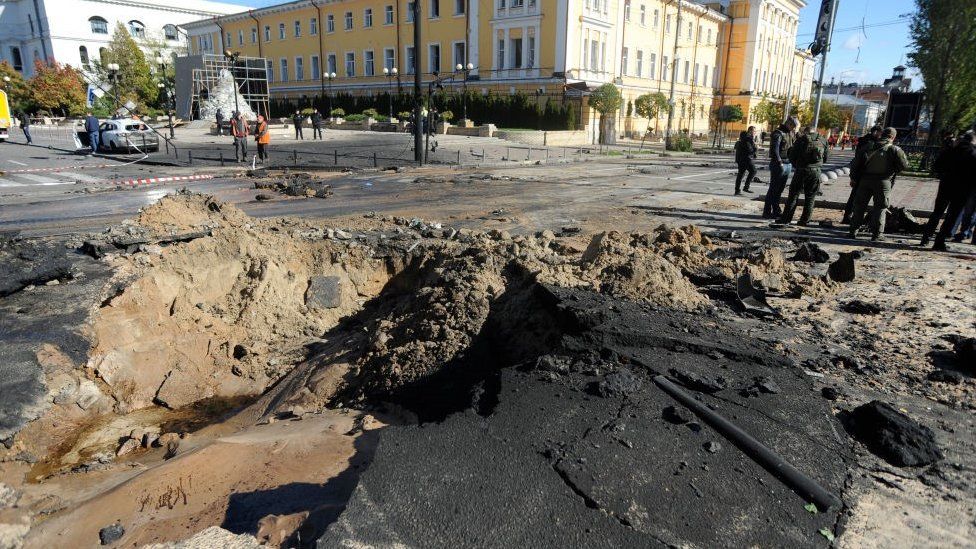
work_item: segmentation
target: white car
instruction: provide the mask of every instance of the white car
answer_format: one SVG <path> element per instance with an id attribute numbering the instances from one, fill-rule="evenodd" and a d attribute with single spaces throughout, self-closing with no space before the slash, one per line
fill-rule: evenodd
<path id="1" fill-rule="evenodd" d="M 159 142 L 157 134 L 146 125 L 138 120 L 128 119 L 111 119 L 100 123 L 100 149 L 115 152 L 129 152 L 133 151 L 154 152 L 159 150 Z"/>

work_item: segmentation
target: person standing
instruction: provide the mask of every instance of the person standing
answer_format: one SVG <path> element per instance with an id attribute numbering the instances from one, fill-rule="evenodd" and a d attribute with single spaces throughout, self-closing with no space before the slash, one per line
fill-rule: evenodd
<path id="1" fill-rule="evenodd" d="M 215 115 L 217 127 L 217 136 L 223 136 L 222 130 L 222 126 L 224 121 L 224 115 L 222 109 L 218 108 Z"/>
<path id="2" fill-rule="evenodd" d="M 32 144 L 32 138 L 30 133 L 30 129 L 31 121 L 29 115 L 25 112 L 21 112 L 18 118 L 23 132 L 27 142 L 27 146 Z"/>
<path id="3" fill-rule="evenodd" d="M 850 167 L 853 168 L 854 164 L 858 159 L 871 145 L 880 140 L 883 129 L 881 125 L 875 125 L 870 129 L 869 133 L 860 138 L 855 140 L 854 149 L 855 153 Z M 852 180 L 850 184 L 852 189 L 848 198 L 841 223 L 850 225 L 851 215 L 853 211 L 855 197 L 857 192 L 858 183 L 853 176 L 853 171 L 850 176 Z"/>
<path id="4" fill-rule="evenodd" d="M 973 176 L 976 170 L 976 135 L 971 129 L 962 136 L 949 155 L 945 170 L 949 185 L 950 196 L 948 210 L 935 239 L 933 250 L 940 251 L 947 251 L 945 241 L 951 234 L 956 221 L 972 193 L 976 192 Z"/>
<path id="5" fill-rule="evenodd" d="M 317 109 L 313 109 L 311 116 L 311 122 L 313 130 L 313 139 L 322 139 L 322 124 L 323 118 Z"/>
<path id="6" fill-rule="evenodd" d="M 270 143 L 270 134 L 266 120 L 262 115 L 257 115 L 257 126 L 255 132 L 255 138 L 257 145 L 257 154 L 259 161 L 263 164 L 268 158 L 268 154 L 267 149 Z"/>
<path id="7" fill-rule="evenodd" d="M 788 157 L 794 168 L 794 173 L 790 186 L 785 209 L 777 221 L 778 224 L 789 224 L 794 216 L 800 192 L 804 193 L 804 201 L 802 215 L 796 224 L 803 226 L 807 225 L 812 215 L 815 199 L 820 186 L 821 167 L 827 156 L 826 144 L 816 132 L 812 126 L 805 126 L 793 145 L 788 151 Z"/>
<path id="8" fill-rule="evenodd" d="M 296 110 L 292 118 L 294 126 L 296 140 L 300 139 L 304 140 L 302 127 L 303 121 L 303 117 L 300 111 Z"/>
<path id="9" fill-rule="evenodd" d="M 749 187 L 756 173 L 756 168 L 754 163 L 757 153 L 757 147 L 755 141 L 756 130 L 754 126 L 749 126 L 747 130 L 740 133 L 739 139 L 734 146 L 735 154 L 735 160 L 738 167 L 737 176 L 735 182 L 735 196 L 742 195 L 742 190 L 747 193 L 751 192 Z M 747 172 L 744 188 L 741 186 L 743 175 Z"/>
<path id="10" fill-rule="evenodd" d="M 893 144 L 898 131 L 890 127 L 884 130 L 880 140 L 872 144 L 855 164 L 852 173 L 859 182 L 848 237 L 855 238 L 858 230 L 862 225 L 869 201 L 874 201 L 871 219 L 872 241 L 882 241 L 883 237 L 887 211 L 890 204 L 890 194 L 894 178 L 899 173 L 907 169 L 909 165 L 907 157 L 901 148 Z"/>
<path id="11" fill-rule="evenodd" d="M 952 181 L 948 177 L 948 168 L 955 144 L 955 139 L 952 131 L 945 131 L 942 137 L 942 145 L 932 165 L 932 171 L 939 181 L 937 192 L 932 212 L 923 230 L 920 246 L 926 246 L 938 227 L 939 222 L 945 213 L 950 201 Z"/>
<path id="12" fill-rule="evenodd" d="M 242 112 L 237 114 L 232 121 L 231 127 L 234 140 L 235 158 L 240 162 L 247 162 L 247 138 L 250 132 L 248 123 Z"/>
<path id="13" fill-rule="evenodd" d="M 770 181 L 765 200 L 762 218 L 775 219 L 781 215 L 780 201 L 792 171 L 792 165 L 788 159 L 787 152 L 794 143 L 794 133 L 799 125 L 796 117 L 790 117 L 772 133 L 770 144 Z"/>
<path id="14" fill-rule="evenodd" d="M 89 137 L 91 149 L 93 154 L 98 152 L 100 140 L 100 124 L 97 118 L 93 116 L 93 113 L 89 111 L 86 115 L 84 122 L 84 127 Z"/>

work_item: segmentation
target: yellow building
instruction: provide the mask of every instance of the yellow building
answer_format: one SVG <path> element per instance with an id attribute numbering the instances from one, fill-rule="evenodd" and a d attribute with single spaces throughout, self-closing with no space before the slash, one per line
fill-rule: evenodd
<path id="1" fill-rule="evenodd" d="M 804 0 L 732 0 L 731 7 L 687 0 L 421 0 L 422 51 L 413 51 L 413 1 L 395 0 L 299 0 L 185 25 L 191 54 L 233 52 L 266 59 L 272 98 L 299 98 L 332 92 L 375 94 L 394 88 L 408 93 L 412 88 L 413 70 L 420 70 L 424 81 L 431 81 L 434 72 L 451 73 L 457 65 L 473 64 L 468 89 L 475 92 L 543 94 L 549 100 L 578 101 L 593 89 L 607 82 L 618 85 L 625 100 L 617 121 L 618 131 L 642 132 L 647 127 L 663 131 L 666 117 L 651 121 L 627 118 L 627 106 L 642 94 L 657 92 L 669 95 L 674 80 L 674 129 L 698 133 L 709 132 L 711 111 L 724 100 L 741 102 L 748 109 L 764 94 L 786 93 L 788 65 L 795 59 L 796 16 Z M 594 115 L 583 110 L 583 120 L 592 130 Z M 383 69 L 398 69 L 396 78 L 385 78 Z M 798 77 L 794 87 L 801 96 L 806 91 Z M 447 86 L 461 86 L 461 77 Z M 335 72 L 333 81 L 322 77 Z"/>

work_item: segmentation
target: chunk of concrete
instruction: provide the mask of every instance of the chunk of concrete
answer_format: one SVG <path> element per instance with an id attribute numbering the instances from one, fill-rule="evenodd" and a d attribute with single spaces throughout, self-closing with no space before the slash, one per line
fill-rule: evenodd
<path id="1" fill-rule="evenodd" d="M 341 278 L 337 276 L 313 276 L 309 282 L 309 286 L 306 292 L 305 299 L 306 306 L 317 308 L 335 308 L 340 306 L 341 300 Z"/>

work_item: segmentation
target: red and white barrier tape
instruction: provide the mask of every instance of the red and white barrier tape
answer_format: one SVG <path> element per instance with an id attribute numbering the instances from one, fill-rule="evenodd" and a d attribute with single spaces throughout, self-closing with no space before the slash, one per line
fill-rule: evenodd
<path id="1" fill-rule="evenodd" d="M 190 175 L 188 176 L 182 176 L 160 177 L 124 180 L 105 181 L 108 185 L 127 186 L 148 185 L 160 183 L 166 183 L 180 181 L 188 181 L 213 179 L 215 175 Z"/>
<path id="2" fill-rule="evenodd" d="M 104 164 L 100 165 L 84 165 L 60 167 L 34 168 L 11 170 L 4 170 L 5 173 L 9 174 L 30 173 L 45 172 L 72 171 L 82 169 L 100 169 L 116 167 L 119 165 L 117 164 Z"/>

